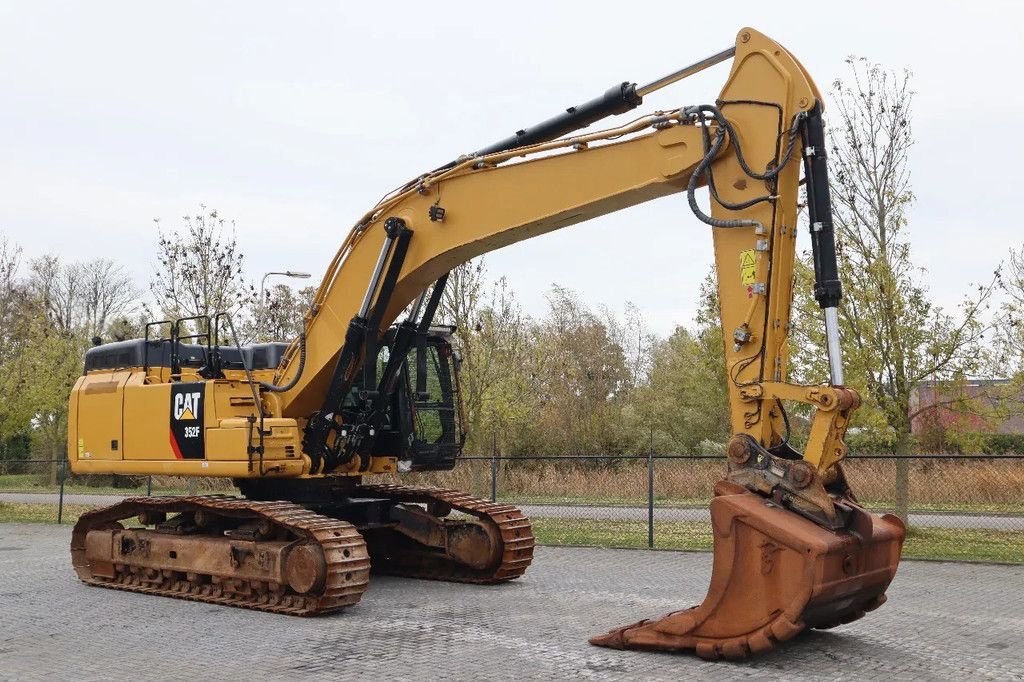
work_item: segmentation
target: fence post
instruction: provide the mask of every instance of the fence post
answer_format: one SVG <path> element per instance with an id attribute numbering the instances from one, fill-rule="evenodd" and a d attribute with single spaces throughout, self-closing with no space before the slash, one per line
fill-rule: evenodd
<path id="1" fill-rule="evenodd" d="M 647 465 L 648 481 L 648 547 L 653 549 L 654 545 L 654 471 L 653 426 L 650 433 L 650 442 Z"/>
<path id="2" fill-rule="evenodd" d="M 492 432 L 492 447 L 491 470 L 491 501 L 496 503 L 497 493 L 497 457 L 496 436 L 496 432 Z"/>
<path id="3" fill-rule="evenodd" d="M 60 482 L 59 497 L 57 521 L 58 525 L 62 524 L 63 503 L 66 473 L 67 460 L 65 459 L 61 462 L 60 477 Z"/>
<path id="4" fill-rule="evenodd" d="M 151 476 L 147 476 L 147 496 L 151 496 L 152 494 L 152 476 L 150 475 Z"/>

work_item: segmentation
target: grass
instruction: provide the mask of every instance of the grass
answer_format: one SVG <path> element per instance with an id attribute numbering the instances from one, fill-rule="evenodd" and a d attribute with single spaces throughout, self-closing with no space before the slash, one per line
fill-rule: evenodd
<path id="1" fill-rule="evenodd" d="M 646 506 L 648 474 L 646 462 L 629 461 L 611 467 L 573 461 L 502 462 L 497 470 L 499 499 L 525 504 L 562 504 L 605 506 Z M 972 513 L 1024 513 L 1024 504 L 1019 491 L 1024 488 L 1024 461 L 1020 460 L 938 460 L 916 461 L 911 464 L 909 498 L 912 512 L 938 511 Z M 713 493 L 714 486 L 725 474 L 725 463 L 717 460 L 662 460 L 656 462 L 654 487 L 656 503 L 663 507 L 705 506 Z M 892 460 L 850 459 L 846 469 L 853 489 L 869 508 L 891 509 L 895 498 L 895 465 Z M 369 480 L 443 486 L 489 498 L 491 487 L 491 462 L 486 460 L 466 460 L 450 472 L 427 472 L 401 476 L 370 476 Z M 48 470 L 35 469 L 33 473 L 0 475 L 0 492 L 54 492 Z M 135 488 L 85 487 L 82 479 L 71 478 L 64 491 L 80 494 L 109 494 L 136 495 L 145 491 L 145 481 Z M 179 494 L 187 491 L 188 480 L 181 477 L 153 476 L 154 494 Z M 196 491 L 234 493 L 229 479 L 192 479 Z"/>
<path id="2" fill-rule="evenodd" d="M 903 557 L 911 558 L 1003 562 L 1008 563 L 1024 563 L 1024 532 L 986 529 L 955 529 L 910 527 L 908 531 L 903 550 Z"/>
<path id="3" fill-rule="evenodd" d="M 535 495 L 523 494 L 517 495 L 511 494 L 505 495 L 499 488 L 499 500 L 506 500 L 513 504 L 526 505 L 587 506 L 610 507 L 646 507 L 648 503 L 646 497 L 642 498 L 617 496 L 574 494 L 569 496 Z M 660 508 L 707 508 L 711 498 L 675 499 L 655 495 L 655 505 Z"/>
<path id="4" fill-rule="evenodd" d="M 611 507 L 647 507 L 647 499 L 594 495 L 577 495 L 564 497 L 535 495 L 499 495 L 499 500 L 521 505 L 592 506 Z M 1024 504 L 941 502 L 929 503 L 913 502 L 910 506 L 909 512 L 931 513 L 1000 514 L 1024 514 Z M 707 508 L 711 498 L 676 499 L 655 495 L 655 504 L 658 509 L 671 508 L 680 509 Z M 893 500 L 860 500 L 868 510 L 892 511 L 894 507 Z"/>
<path id="5" fill-rule="evenodd" d="M 903 553 L 903 558 L 1024 563 L 1024 532 L 981 529 L 912 528 L 908 532 Z M 646 521 L 546 518 L 536 518 L 531 520 L 538 543 L 548 545 L 647 548 L 648 534 Z M 655 547 L 662 549 L 691 550 L 711 550 L 714 544 L 710 522 L 673 521 L 655 523 Z M 0 523 L 56 523 L 57 505 L 0 502 Z M 89 505 L 67 504 L 63 510 L 63 523 L 73 524 L 79 516 L 93 507 Z"/>
<path id="6" fill-rule="evenodd" d="M 981 529 L 914 528 L 909 529 L 903 552 L 903 558 L 1024 563 L 1024 532 Z M 647 547 L 648 535 L 646 521 L 538 518 L 531 520 L 538 543 L 552 545 L 580 545 L 635 548 Z M 672 521 L 655 523 L 655 547 L 662 549 L 695 550 L 711 550 L 713 545 L 711 524 L 707 522 Z"/>
<path id="7" fill-rule="evenodd" d="M 548 518 L 531 519 L 535 537 L 538 543 L 549 545 L 584 545 L 610 547 L 642 548 L 648 546 L 648 534 L 646 521 L 636 521 Z M 655 546 L 661 548 L 700 550 L 710 550 L 712 546 L 712 531 L 710 522 L 675 522 L 656 523 L 655 530 Z"/>
<path id="8" fill-rule="evenodd" d="M 58 505 L 52 504 L 18 503 L 0 502 L 0 523 L 56 523 L 58 509 Z M 62 522 L 66 524 L 74 523 L 80 515 L 93 508 L 93 505 L 65 504 L 63 508 L 63 515 Z"/>
<path id="9" fill-rule="evenodd" d="M 30 473 L 26 474 L 8 474 L 0 475 L 0 492 L 21 493 L 54 493 L 59 491 L 59 484 L 54 485 L 50 483 L 50 478 L 47 474 Z M 67 494 L 119 495 L 128 496 L 145 494 L 147 487 L 144 479 L 140 485 L 128 487 L 86 485 L 72 478 L 66 481 L 64 490 Z M 188 493 L 188 479 L 183 477 L 153 476 L 153 493 L 157 495 L 176 495 Z M 217 491 L 227 494 L 237 494 L 237 490 L 225 479 L 194 479 L 197 492 Z"/>
<path id="10" fill-rule="evenodd" d="M 910 503 L 909 512 L 938 513 L 993 514 L 1024 514 L 1024 503 L 956 502 L 919 502 L 915 501 Z M 894 500 L 884 500 L 880 501 L 860 499 L 861 504 L 870 510 L 882 510 L 891 511 L 894 507 Z"/>

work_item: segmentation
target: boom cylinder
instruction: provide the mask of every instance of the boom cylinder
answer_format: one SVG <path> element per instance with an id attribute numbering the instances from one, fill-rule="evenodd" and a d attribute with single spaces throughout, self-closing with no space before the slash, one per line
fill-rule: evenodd
<path id="1" fill-rule="evenodd" d="M 382 274 L 385 262 L 393 244 L 398 235 L 398 229 L 393 218 L 389 218 L 385 223 L 385 239 L 383 243 L 366 291 L 360 307 L 358 316 L 365 319 L 368 315 L 370 304 L 378 288 Z"/>
<path id="2" fill-rule="evenodd" d="M 623 82 L 610 88 L 602 95 L 578 106 L 570 107 L 560 114 L 535 125 L 518 131 L 513 135 L 477 151 L 475 155 L 481 156 L 553 140 L 588 126 L 609 116 L 625 113 L 642 104 L 642 97 L 706 69 L 734 56 L 736 50 L 733 46 L 680 69 L 640 87 L 635 83 Z M 454 161 L 443 168 L 452 167 Z"/>
<path id="3" fill-rule="evenodd" d="M 475 154 L 482 155 L 500 152 L 519 147 L 546 142 L 587 126 L 611 115 L 621 114 L 633 109 L 642 103 L 642 97 L 636 93 L 636 83 L 623 82 L 605 91 L 603 95 L 578 106 L 570 107 L 560 114 L 528 128 L 518 131 L 513 135 L 480 150 Z"/>

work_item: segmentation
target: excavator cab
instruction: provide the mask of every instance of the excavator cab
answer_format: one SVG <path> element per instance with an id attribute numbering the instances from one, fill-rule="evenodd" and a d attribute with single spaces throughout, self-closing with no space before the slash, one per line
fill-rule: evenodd
<path id="1" fill-rule="evenodd" d="M 394 382 L 387 408 L 374 442 L 372 454 L 376 457 L 397 457 L 401 471 L 451 470 L 454 466 L 465 442 L 465 428 L 459 391 L 459 375 L 460 359 L 450 342 L 455 327 L 433 326 L 421 335 L 405 354 L 395 372 Z M 353 423 L 365 418 L 360 409 L 365 392 L 362 380 L 356 380 L 341 412 L 346 422 Z M 378 373 L 383 376 L 389 365 L 399 327 L 395 325 L 384 335 L 377 356 Z"/>

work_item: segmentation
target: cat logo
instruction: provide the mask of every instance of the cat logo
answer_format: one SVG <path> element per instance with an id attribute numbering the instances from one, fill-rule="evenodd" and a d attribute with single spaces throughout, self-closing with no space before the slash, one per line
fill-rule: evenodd
<path id="1" fill-rule="evenodd" d="M 201 392 L 176 393 L 173 397 L 173 412 L 175 420 L 184 421 L 184 420 L 193 421 L 197 419 L 196 414 L 201 410 Z"/>
<path id="2" fill-rule="evenodd" d="M 181 382 L 171 386 L 169 418 L 169 444 L 176 459 L 205 459 L 204 397 L 205 393 L 205 382 Z"/>

